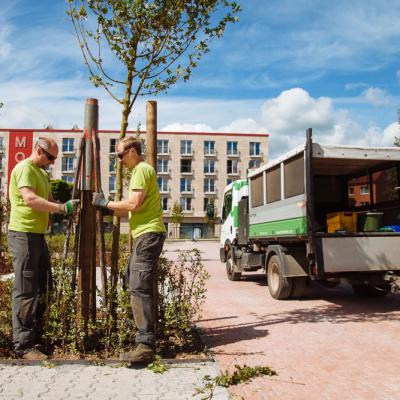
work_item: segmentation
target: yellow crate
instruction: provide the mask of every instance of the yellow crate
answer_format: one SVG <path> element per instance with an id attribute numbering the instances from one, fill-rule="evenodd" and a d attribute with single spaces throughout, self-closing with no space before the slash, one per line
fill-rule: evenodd
<path id="1" fill-rule="evenodd" d="M 350 232 L 356 232 L 357 228 L 357 214 L 354 212 L 336 212 L 327 214 L 327 221 L 328 233 L 333 233 L 339 230 L 344 230 Z"/>

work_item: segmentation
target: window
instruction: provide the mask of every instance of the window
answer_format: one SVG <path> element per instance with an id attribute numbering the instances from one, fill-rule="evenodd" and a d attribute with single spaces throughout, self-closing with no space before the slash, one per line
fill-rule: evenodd
<path id="1" fill-rule="evenodd" d="M 215 179 L 205 178 L 204 181 L 204 193 L 215 193 Z"/>
<path id="2" fill-rule="evenodd" d="M 232 207 L 232 190 L 230 190 L 230 191 L 226 193 L 224 199 L 222 217 L 222 219 L 224 222 L 229 215 L 231 211 Z"/>
<path id="3" fill-rule="evenodd" d="M 215 153 L 215 141 L 204 141 L 204 154 L 207 155 L 214 155 Z"/>
<path id="4" fill-rule="evenodd" d="M 114 176 L 109 176 L 109 192 L 111 193 L 115 193 L 116 191 L 116 177 Z"/>
<path id="5" fill-rule="evenodd" d="M 227 155 L 237 155 L 238 153 L 238 142 L 227 141 Z"/>
<path id="6" fill-rule="evenodd" d="M 116 171 L 116 159 L 115 157 L 111 157 L 109 160 L 109 173 L 115 173 Z"/>
<path id="7" fill-rule="evenodd" d="M 0 137 L 0 151 L 3 151 L 3 137 Z"/>
<path id="8" fill-rule="evenodd" d="M 192 141 L 190 140 L 181 140 L 181 154 L 184 155 L 191 155 L 192 153 Z"/>
<path id="9" fill-rule="evenodd" d="M 62 141 L 62 152 L 65 153 L 70 152 L 74 152 L 74 138 L 63 138 Z"/>
<path id="10" fill-rule="evenodd" d="M 304 154 L 300 152 L 300 154 L 284 162 L 284 194 L 285 198 L 296 196 L 305 193 L 304 176 Z"/>
<path id="11" fill-rule="evenodd" d="M 191 211 L 191 200 L 193 199 L 186 197 L 181 197 L 180 200 L 180 205 L 182 209 L 182 211 Z"/>
<path id="12" fill-rule="evenodd" d="M 74 183 L 74 179 L 73 175 L 63 175 L 62 174 L 61 179 L 64 181 L 70 184 L 73 184 Z"/>
<path id="13" fill-rule="evenodd" d="M 181 178 L 180 183 L 180 191 L 183 192 L 191 192 L 191 178 Z"/>
<path id="14" fill-rule="evenodd" d="M 158 185 L 159 189 L 160 192 L 164 192 L 164 193 L 168 191 L 168 182 L 167 178 L 158 177 L 157 180 Z"/>
<path id="15" fill-rule="evenodd" d="M 116 153 L 116 149 L 117 139 L 115 138 L 111 138 L 110 141 L 109 153 L 112 154 Z"/>
<path id="16" fill-rule="evenodd" d="M 74 157 L 70 157 L 66 156 L 68 157 L 62 157 L 62 172 L 73 172 L 73 165 Z"/>
<path id="17" fill-rule="evenodd" d="M 349 187 L 348 190 L 348 195 L 350 196 L 354 196 L 354 187 Z"/>
<path id="18" fill-rule="evenodd" d="M 256 207 L 260 206 L 264 204 L 263 183 L 263 176 L 264 175 L 260 174 L 258 175 L 250 178 L 250 182 L 251 198 L 252 207 Z"/>
<path id="19" fill-rule="evenodd" d="M 277 201 L 281 199 L 281 179 L 280 172 L 281 170 L 280 165 L 274 167 L 267 171 L 266 176 L 266 185 L 267 199 L 267 203 L 271 203 Z"/>
<path id="20" fill-rule="evenodd" d="M 230 174 L 237 174 L 238 172 L 238 161 L 236 160 L 227 160 L 227 173 Z"/>
<path id="21" fill-rule="evenodd" d="M 250 160 L 249 163 L 249 169 L 255 169 L 260 167 L 260 160 Z"/>
<path id="22" fill-rule="evenodd" d="M 161 200 L 161 207 L 163 211 L 168 211 L 168 198 L 166 197 L 162 197 Z"/>
<path id="23" fill-rule="evenodd" d="M 260 142 L 250 142 L 250 156 L 259 156 L 261 154 L 260 149 Z"/>
<path id="24" fill-rule="evenodd" d="M 227 185 L 231 184 L 233 181 L 233 179 L 229 178 L 227 180 Z"/>
<path id="25" fill-rule="evenodd" d="M 204 160 L 204 173 L 207 174 L 211 174 L 215 173 L 215 161 L 213 160 Z"/>
<path id="26" fill-rule="evenodd" d="M 168 159 L 158 159 L 157 162 L 157 172 L 160 173 L 168 173 Z"/>
<path id="27" fill-rule="evenodd" d="M 369 195 L 369 185 L 364 185 L 360 187 L 360 195 Z"/>
<path id="28" fill-rule="evenodd" d="M 192 171 L 192 164 L 191 160 L 183 159 L 181 161 L 181 173 L 191 173 Z"/>
<path id="29" fill-rule="evenodd" d="M 160 154 L 168 154 L 168 140 L 157 140 L 157 153 Z"/>

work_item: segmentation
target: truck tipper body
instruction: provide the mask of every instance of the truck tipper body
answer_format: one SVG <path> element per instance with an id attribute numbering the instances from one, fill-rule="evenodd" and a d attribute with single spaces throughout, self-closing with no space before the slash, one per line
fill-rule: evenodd
<path id="1" fill-rule="evenodd" d="M 311 130 L 309 130 L 306 143 L 277 159 L 249 172 L 246 179 L 233 182 L 225 188 L 221 216 L 220 258 L 226 265 L 227 276 L 231 280 L 240 280 L 243 273 L 247 271 L 265 270 L 271 295 L 277 299 L 300 297 L 305 291 L 310 279 L 318 281 L 327 286 L 333 286 L 342 281 L 351 284 L 356 294 L 363 296 L 374 296 L 383 295 L 390 291 L 389 276 L 400 275 L 400 148 L 392 147 L 380 148 L 319 144 L 312 141 Z"/>

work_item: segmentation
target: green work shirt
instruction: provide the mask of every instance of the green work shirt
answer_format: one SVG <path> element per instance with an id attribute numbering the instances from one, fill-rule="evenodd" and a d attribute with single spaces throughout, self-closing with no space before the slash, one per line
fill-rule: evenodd
<path id="1" fill-rule="evenodd" d="M 25 159 L 17 164 L 11 172 L 9 187 L 9 196 L 11 207 L 9 229 L 14 231 L 23 232 L 38 233 L 42 234 L 46 232 L 48 224 L 49 216 L 49 212 L 36 211 L 26 205 L 19 188 L 25 187 L 29 187 L 39 196 L 47 200 L 50 192 L 50 182 L 48 174 L 41 168 L 37 166 L 29 159 Z"/>
<path id="2" fill-rule="evenodd" d="M 145 198 L 139 210 L 133 212 L 129 212 L 129 221 L 132 237 L 135 238 L 145 233 L 152 232 L 165 232 L 165 227 L 163 223 L 162 216 L 161 201 L 157 181 L 156 173 L 153 167 L 144 162 L 141 162 L 133 168 L 129 188 L 129 194 L 134 190 L 144 190 L 146 194 Z"/>

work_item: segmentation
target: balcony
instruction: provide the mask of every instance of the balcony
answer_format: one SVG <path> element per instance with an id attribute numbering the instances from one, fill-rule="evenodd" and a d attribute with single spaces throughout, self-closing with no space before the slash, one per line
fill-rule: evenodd
<path id="1" fill-rule="evenodd" d="M 211 158 L 216 158 L 217 156 L 217 152 L 215 149 L 214 152 L 208 151 L 210 152 L 205 153 L 207 152 L 204 152 L 204 157 Z"/>
<path id="2" fill-rule="evenodd" d="M 171 155 L 171 150 L 169 149 L 165 150 L 161 150 L 159 153 L 157 150 L 157 157 L 163 158 L 168 157 L 172 156 Z"/>
<path id="3" fill-rule="evenodd" d="M 240 151 L 234 152 L 233 153 L 232 151 L 228 153 L 227 151 L 227 158 L 240 158 Z"/>
<path id="4" fill-rule="evenodd" d="M 204 171 L 204 175 L 207 176 L 216 176 L 218 171 L 217 170 L 217 169 L 212 170 L 214 171 Z"/>
<path id="5" fill-rule="evenodd" d="M 259 152 L 261 153 L 255 154 L 251 154 L 249 155 L 251 159 L 261 159 L 263 157 L 263 153 Z"/>
<path id="6" fill-rule="evenodd" d="M 157 175 L 162 176 L 170 176 L 171 174 L 171 169 L 164 169 L 166 170 L 157 171 Z"/>
<path id="7" fill-rule="evenodd" d="M 188 150 L 186 150 L 180 153 L 181 157 L 186 158 L 190 158 L 194 156 L 194 150 L 192 149 Z"/>
<path id="8" fill-rule="evenodd" d="M 160 194 L 164 194 L 164 195 L 168 194 L 169 195 L 171 191 L 171 188 L 165 187 L 167 188 L 163 187 L 165 188 L 160 188 L 159 191 Z"/>

